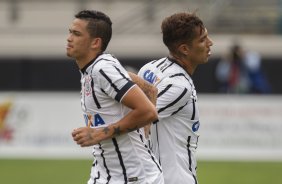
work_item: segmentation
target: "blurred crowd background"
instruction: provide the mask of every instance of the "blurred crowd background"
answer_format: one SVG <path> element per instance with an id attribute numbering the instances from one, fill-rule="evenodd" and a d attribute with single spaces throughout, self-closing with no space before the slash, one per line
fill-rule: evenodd
<path id="1" fill-rule="evenodd" d="M 74 91 L 79 90 L 80 86 L 79 82 L 80 76 L 76 66 L 73 60 L 65 56 L 65 48 L 68 29 L 75 13 L 83 9 L 95 9 L 103 11 L 110 16 L 113 22 L 113 38 L 107 51 L 117 56 L 120 60 L 129 70 L 136 71 L 146 62 L 163 56 L 168 53 L 162 42 L 160 26 L 162 20 L 173 13 L 181 11 L 196 11 L 198 15 L 204 22 L 214 43 L 212 50 L 212 55 L 208 64 L 200 66 L 193 77 L 199 93 L 225 93 L 260 94 L 282 94 L 282 88 L 280 80 L 282 76 L 280 70 L 282 66 L 282 0 L 141 0 L 32 0 L 0 0 L 0 91 Z"/>

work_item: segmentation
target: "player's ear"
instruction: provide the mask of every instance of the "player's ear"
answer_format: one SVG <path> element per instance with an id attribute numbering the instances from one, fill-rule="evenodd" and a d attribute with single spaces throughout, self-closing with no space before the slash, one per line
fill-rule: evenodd
<path id="1" fill-rule="evenodd" d="M 96 49 L 101 49 L 102 43 L 102 39 L 100 38 L 93 38 L 91 44 L 91 48 Z"/>
<path id="2" fill-rule="evenodd" d="M 181 44 L 180 46 L 179 44 L 178 50 L 180 53 L 187 56 L 190 52 L 190 49 L 188 45 L 186 44 Z"/>

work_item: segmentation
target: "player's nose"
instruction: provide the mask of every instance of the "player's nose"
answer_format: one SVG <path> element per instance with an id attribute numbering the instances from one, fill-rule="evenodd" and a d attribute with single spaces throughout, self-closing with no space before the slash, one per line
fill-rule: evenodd
<path id="1" fill-rule="evenodd" d="M 213 44 L 213 42 L 211 38 L 209 37 L 207 37 L 208 41 L 208 46 L 212 46 Z"/>

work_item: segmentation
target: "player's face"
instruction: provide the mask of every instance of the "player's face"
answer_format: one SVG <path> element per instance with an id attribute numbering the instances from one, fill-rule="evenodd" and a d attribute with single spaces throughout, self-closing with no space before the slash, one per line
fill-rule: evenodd
<path id="1" fill-rule="evenodd" d="M 67 44 L 66 48 L 67 56 L 77 59 L 83 58 L 84 57 L 88 54 L 91 47 L 91 42 L 92 40 L 87 30 L 87 26 L 88 22 L 86 20 L 78 19 L 74 19 L 74 20 L 70 26 L 69 30 L 69 34 L 67 40 Z"/>
<path id="2" fill-rule="evenodd" d="M 211 54 L 211 48 L 210 48 L 213 44 L 212 40 L 208 37 L 208 34 L 207 29 L 204 29 L 204 31 L 200 31 L 200 28 L 197 29 L 197 35 L 192 42 L 192 44 L 189 48 L 190 52 L 189 56 L 191 61 L 196 65 L 206 63 Z"/>

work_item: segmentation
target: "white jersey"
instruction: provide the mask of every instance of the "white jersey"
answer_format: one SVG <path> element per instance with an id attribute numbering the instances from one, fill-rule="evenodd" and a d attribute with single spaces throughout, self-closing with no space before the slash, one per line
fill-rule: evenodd
<path id="1" fill-rule="evenodd" d="M 155 184 L 163 184 L 163 178 L 161 168 L 157 160 L 145 143 L 143 130 L 140 129 L 129 133 L 124 134 L 108 140 L 105 140 L 96 145 L 94 145 L 93 154 L 95 158 L 91 172 L 91 176 L 87 184 L 122 184 L 126 183 Z M 86 124 L 91 123 L 92 128 L 102 127 L 117 122 L 131 110 L 120 103 L 122 99 L 128 91 L 132 89 L 135 85 L 131 80 L 128 74 L 120 64 L 118 60 L 109 54 L 102 54 L 92 61 L 81 70 L 81 83 L 82 87 L 81 94 L 81 103 L 84 114 Z"/>
<path id="2" fill-rule="evenodd" d="M 180 184 L 193 184 L 197 183 L 196 174 L 196 161 L 195 154 L 199 135 L 198 130 L 200 125 L 199 118 L 199 114 L 197 106 L 197 97 L 195 88 L 191 78 L 184 69 L 171 59 L 167 58 L 161 58 L 163 59 L 152 61 L 141 68 L 138 74 L 140 77 L 153 84 L 158 88 L 157 106 L 158 114 L 158 121 L 153 123 L 151 130 L 152 149 L 159 161 L 163 169 L 165 183 L 171 184 L 175 183 Z"/>

